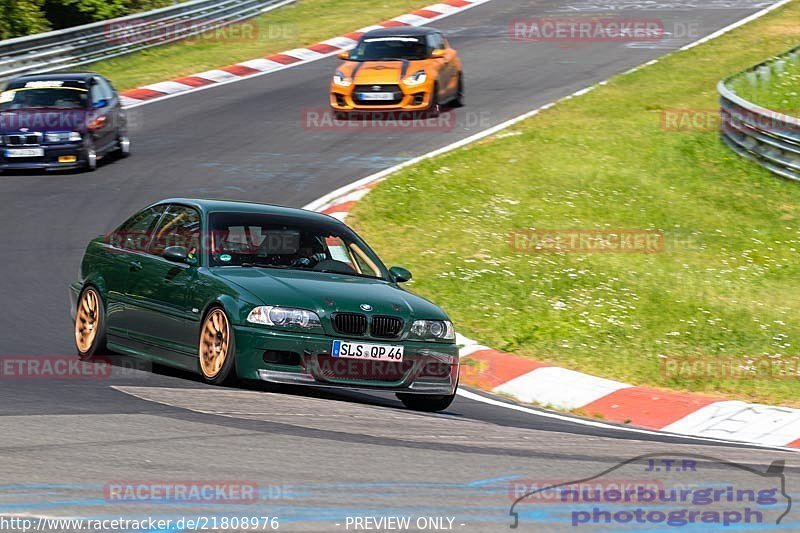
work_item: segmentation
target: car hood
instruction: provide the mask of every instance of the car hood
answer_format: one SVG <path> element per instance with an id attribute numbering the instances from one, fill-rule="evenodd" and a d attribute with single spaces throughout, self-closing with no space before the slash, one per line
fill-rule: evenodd
<path id="1" fill-rule="evenodd" d="M 54 131 L 77 131 L 85 134 L 89 122 L 93 118 L 91 112 L 81 109 L 47 109 L 33 108 L 27 109 L 4 110 L 0 112 L 0 133 L 13 133 L 23 131 L 37 132 Z"/>
<path id="2" fill-rule="evenodd" d="M 371 85 L 398 84 L 405 77 L 424 68 L 423 61 L 374 61 L 352 62 L 341 69 L 344 73 L 353 79 L 355 84 L 360 85 Z"/>
<path id="3" fill-rule="evenodd" d="M 362 305 L 371 306 L 371 314 L 398 316 L 407 319 L 432 319 L 447 320 L 447 315 L 436 305 L 387 281 L 361 277 L 309 271 L 230 267 L 213 268 L 214 274 L 240 287 L 262 301 L 264 305 L 276 305 L 314 310 L 321 316 L 335 312 L 363 312 Z"/>

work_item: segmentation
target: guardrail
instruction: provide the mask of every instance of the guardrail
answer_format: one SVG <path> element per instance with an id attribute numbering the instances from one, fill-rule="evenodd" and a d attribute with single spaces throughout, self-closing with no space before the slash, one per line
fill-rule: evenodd
<path id="1" fill-rule="evenodd" d="M 0 41 L 0 82 L 18 75 L 63 70 L 180 40 L 247 19 L 266 11 L 291 3 L 296 0 L 192 0 L 180 4 L 128 16 L 71 28 L 24 37 Z"/>
<path id="2" fill-rule="evenodd" d="M 776 174 L 786 178 L 800 181 L 800 117 L 791 116 L 761 107 L 738 96 L 727 85 L 735 76 L 719 81 L 717 89 L 720 95 L 722 140 L 733 150 L 740 155 L 751 159 Z M 755 81 L 771 72 L 775 65 L 789 60 L 794 61 L 800 60 L 800 46 L 784 55 L 759 64 L 736 76 L 749 76 Z"/>

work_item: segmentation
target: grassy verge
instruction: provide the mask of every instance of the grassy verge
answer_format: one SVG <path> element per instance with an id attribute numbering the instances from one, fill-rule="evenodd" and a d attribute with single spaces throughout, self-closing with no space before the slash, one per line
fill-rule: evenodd
<path id="1" fill-rule="evenodd" d="M 757 370 L 744 379 L 722 379 L 715 370 L 693 374 L 691 379 L 661 370 L 671 358 L 693 356 L 719 363 L 731 358 L 744 368 L 754 359 L 767 358 L 791 365 L 800 352 L 800 185 L 779 179 L 729 151 L 720 141 L 715 127 L 702 131 L 673 131 L 662 125 L 665 111 L 684 108 L 715 115 L 717 107 L 716 81 L 791 47 L 800 39 L 800 0 L 749 25 L 688 51 L 674 54 L 654 65 L 619 77 L 584 96 L 563 103 L 492 138 L 407 169 L 384 182 L 355 207 L 351 221 L 389 263 L 407 265 L 416 275 L 410 287 L 444 306 L 463 333 L 493 347 L 591 373 L 635 383 L 722 394 L 800 406 L 800 374 L 787 379 L 768 379 Z M 654 229 L 664 233 L 664 250 L 650 254 L 594 253 L 518 253 L 508 244 L 511 231 L 541 229 Z"/>
<path id="2" fill-rule="evenodd" d="M 241 35 L 234 32 L 225 32 L 158 47 L 118 58 L 92 64 L 88 67 L 111 78 L 118 90 L 129 89 L 146 84 L 175 78 L 315 43 L 407 12 L 431 4 L 430 0 L 298 0 L 297 2 L 254 18 L 241 27 Z"/>
<path id="3" fill-rule="evenodd" d="M 766 108 L 784 112 L 793 116 L 800 116 L 800 52 L 791 60 L 787 59 L 784 64 L 784 71 L 778 71 L 773 68 L 769 79 L 764 81 L 757 81 L 745 75 L 740 76 L 731 81 L 731 87 L 737 94 L 750 101 L 758 104 Z"/>

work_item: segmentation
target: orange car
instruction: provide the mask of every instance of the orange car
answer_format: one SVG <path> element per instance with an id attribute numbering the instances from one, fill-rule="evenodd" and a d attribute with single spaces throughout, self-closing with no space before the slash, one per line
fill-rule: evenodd
<path id="1" fill-rule="evenodd" d="M 458 107 L 464 104 L 464 89 L 462 65 L 457 53 L 438 30 L 422 27 L 394 27 L 374 30 L 363 35 L 354 49 L 339 55 L 344 61 L 335 72 L 331 83 L 330 106 L 340 116 L 346 116 L 348 112 L 393 111 L 424 111 L 436 115 L 445 103 Z"/>

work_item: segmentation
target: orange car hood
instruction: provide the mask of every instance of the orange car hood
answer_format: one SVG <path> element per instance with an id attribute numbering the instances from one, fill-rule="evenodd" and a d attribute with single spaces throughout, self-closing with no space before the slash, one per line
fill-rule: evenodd
<path id="1" fill-rule="evenodd" d="M 354 82 L 359 85 L 382 84 L 396 84 L 400 82 L 401 78 L 408 76 L 423 68 L 424 61 L 401 61 L 368 61 L 352 64 L 351 68 L 347 69 L 347 74 L 354 78 Z"/>

